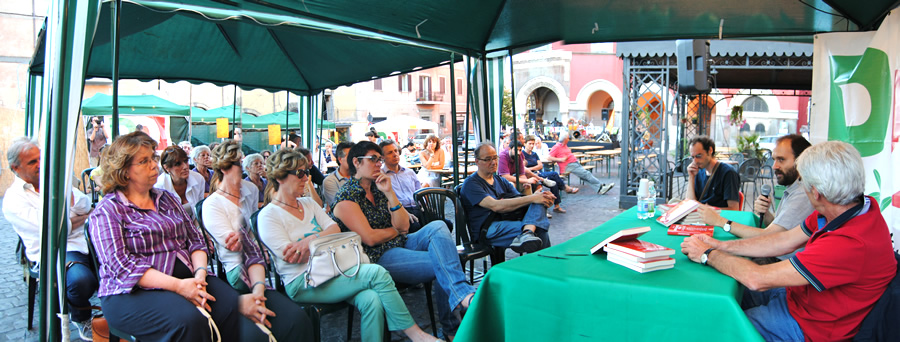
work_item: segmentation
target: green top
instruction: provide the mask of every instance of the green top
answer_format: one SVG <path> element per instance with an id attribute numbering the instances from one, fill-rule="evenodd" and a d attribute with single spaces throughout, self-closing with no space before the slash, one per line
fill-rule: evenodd
<path id="1" fill-rule="evenodd" d="M 335 196 L 335 205 L 342 201 L 350 201 L 358 204 L 372 229 L 384 229 L 392 227 L 391 214 L 388 205 L 388 200 L 385 194 L 376 188 L 374 181 L 370 189 L 373 194 L 374 199 L 374 203 L 369 201 L 366 197 L 366 193 L 360 184 L 358 179 L 352 177 L 345 184 L 341 186 Z M 404 247 L 407 238 L 403 235 L 399 235 L 394 238 L 379 245 L 373 246 L 363 245 L 364 250 L 369 257 L 372 263 L 377 263 L 378 259 L 388 250 L 395 247 Z M 340 227 L 342 231 L 351 231 L 332 211 L 330 215 Z"/>
<path id="2" fill-rule="evenodd" d="M 761 337 L 748 320 L 739 305 L 743 289 L 736 281 L 712 268 L 690 261 L 679 249 L 684 237 L 667 235 L 667 228 L 654 221 L 636 219 L 636 209 L 632 208 L 596 228 L 559 245 L 514 259 L 492 267 L 484 279 L 456 337 L 466 341 L 582 341 L 604 340 L 615 341 L 761 341 Z M 652 229 L 639 239 L 660 244 L 676 250 L 674 268 L 642 274 L 608 261 L 604 254 L 589 255 L 591 247 L 619 230 L 649 225 Z M 754 225 L 755 215 L 749 212 L 723 211 L 723 216 L 738 222 Z M 734 239 L 732 235 L 717 228 L 715 238 L 722 240 Z"/>

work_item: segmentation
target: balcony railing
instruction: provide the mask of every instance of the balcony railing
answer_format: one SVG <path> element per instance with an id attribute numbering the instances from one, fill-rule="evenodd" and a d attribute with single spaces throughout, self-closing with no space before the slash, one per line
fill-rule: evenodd
<path id="1" fill-rule="evenodd" d="M 423 91 L 418 91 L 416 94 L 416 102 L 439 102 L 443 101 L 444 93 L 439 92 Z"/>

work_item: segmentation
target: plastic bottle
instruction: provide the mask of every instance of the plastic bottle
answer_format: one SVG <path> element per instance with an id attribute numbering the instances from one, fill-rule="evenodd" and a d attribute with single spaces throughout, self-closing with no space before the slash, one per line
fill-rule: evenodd
<path id="1" fill-rule="evenodd" d="M 648 204 L 649 190 L 649 181 L 646 179 L 641 179 L 639 185 L 637 196 L 637 218 L 642 220 L 651 217 L 649 210 Z"/>
<path id="2" fill-rule="evenodd" d="M 647 218 L 654 218 L 656 214 L 655 210 L 656 206 L 657 196 L 657 192 L 655 188 L 655 182 L 649 181 L 648 185 L 648 189 L 647 204 Z"/>

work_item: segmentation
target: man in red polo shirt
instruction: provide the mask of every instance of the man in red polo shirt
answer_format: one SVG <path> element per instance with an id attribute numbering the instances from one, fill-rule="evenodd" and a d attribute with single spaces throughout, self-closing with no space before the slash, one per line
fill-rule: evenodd
<path id="1" fill-rule="evenodd" d="M 737 280 L 747 287 L 742 304 L 748 318 L 766 340 L 799 341 L 835 341 L 852 339 L 859 329 L 860 325 L 895 275 L 897 267 L 889 230 L 875 199 L 863 195 L 865 180 L 864 168 L 859 152 L 848 143 L 831 141 L 809 147 L 796 162 L 802 181 L 802 185 L 815 210 L 797 229 L 738 240 L 718 241 L 702 234 L 689 237 L 682 244 L 682 251 L 693 261 L 708 265 Z M 800 247 L 806 247 L 789 259 L 773 264 L 761 266 L 738 256 L 767 257 L 786 254 Z"/>

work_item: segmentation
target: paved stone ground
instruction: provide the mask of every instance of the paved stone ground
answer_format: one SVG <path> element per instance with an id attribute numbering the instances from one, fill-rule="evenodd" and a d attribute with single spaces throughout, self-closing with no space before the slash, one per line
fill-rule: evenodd
<path id="1" fill-rule="evenodd" d="M 15 258 L 16 234 L 5 218 L 0 218 L 0 340 L 19 341 L 38 341 L 38 318 L 34 321 L 35 328 L 29 332 L 26 328 L 27 308 L 27 287 L 22 278 L 22 271 Z M 562 205 L 568 213 L 552 213 L 550 235 L 553 243 L 557 244 L 568 240 L 603 223 L 622 212 L 618 207 L 619 184 L 605 195 L 600 196 L 584 185 L 576 177 L 572 177 L 572 183 L 582 189 L 576 194 L 564 194 Z M 403 292 L 402 296 L 418 324 L 428 332 L 432 331 L 424 298 L 423 289 L 410 289 Z M 346 341 L 347 314 L 345 310 L 323 316 L 323 341 Z M 354 315 L 354 330 L 349 340 L 360 341 L 359 328 L 359 316 L 357 311 Z M 605 172 L 594 173 L 603 182 L 618 182 L 616 178 L 605 178 Z M 400 341 L 407 340 L 402 333 L 394 333 L 391 340 Z M 507 250 L 507 259 L 518 257 L 517 253 Z M 78 335 L 74 330 L 70 330 L 76 341 Z M 481 270 L 480 262 L 476 262 L 476 269 Z M 611 176 L 616 177 L 616 171 Z"/>

